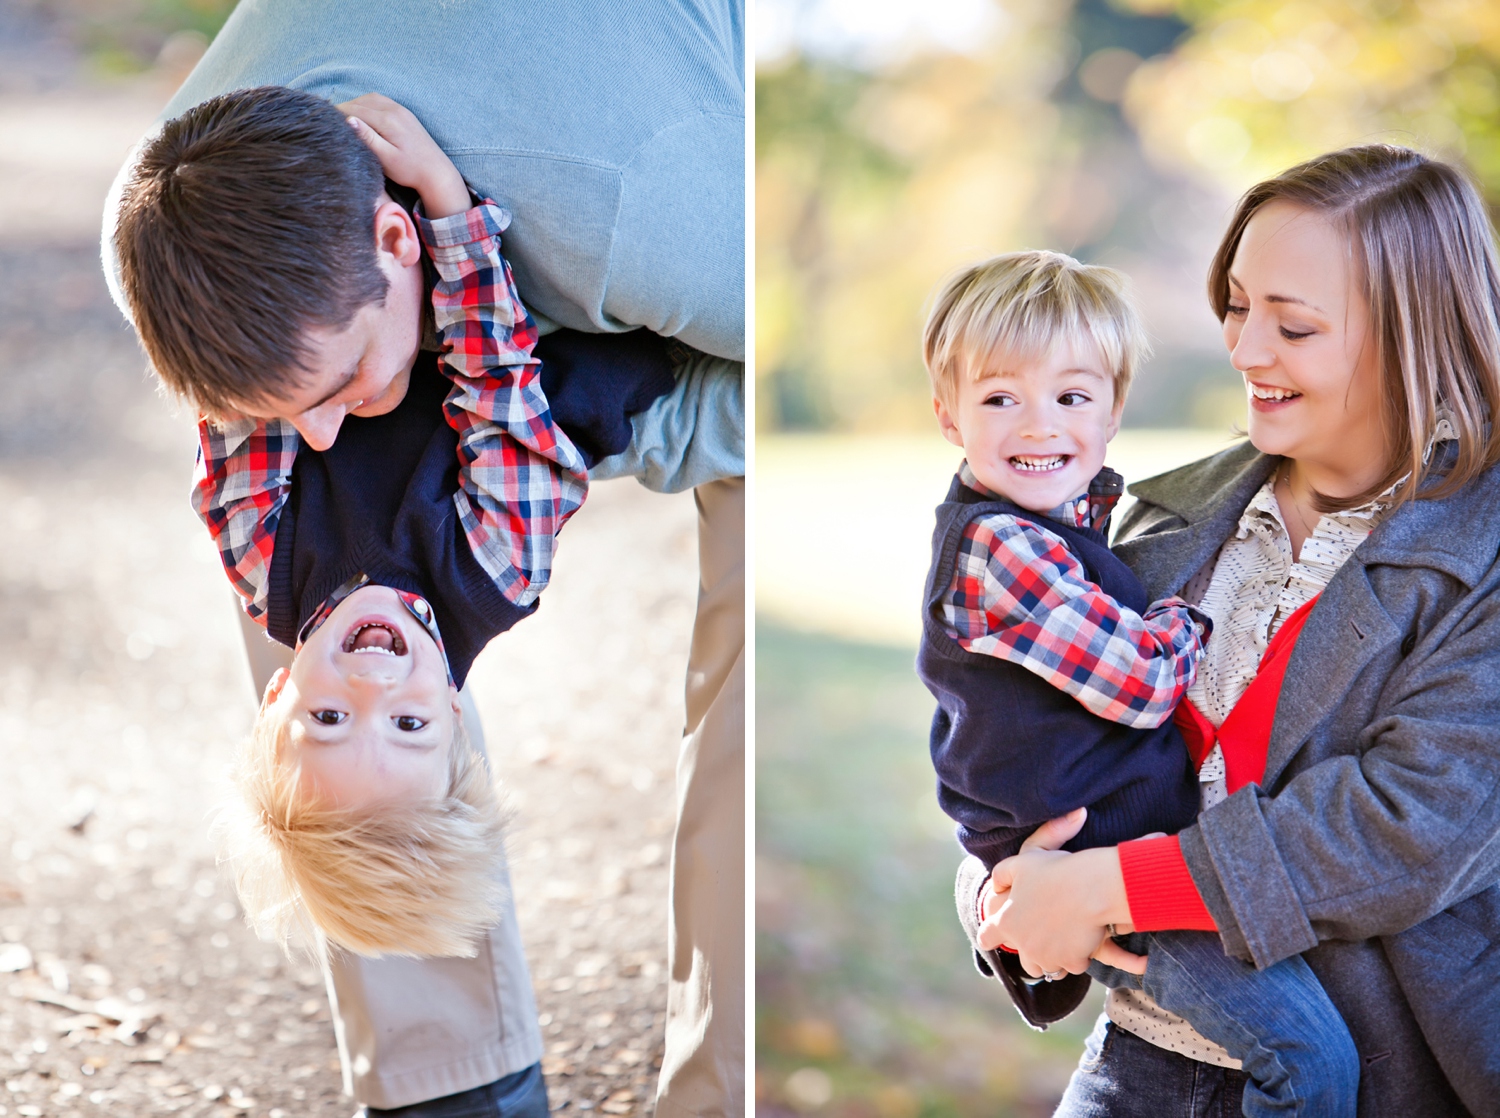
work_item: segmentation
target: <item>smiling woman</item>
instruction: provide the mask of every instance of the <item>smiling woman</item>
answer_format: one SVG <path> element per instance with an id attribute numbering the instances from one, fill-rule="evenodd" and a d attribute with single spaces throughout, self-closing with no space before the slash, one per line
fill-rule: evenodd
<path id="1" fill-rule="evenodd" d="M 1489 1113 L 1500 1084 L 1495 1042 L 1497 959 L 1459 947 L 1467 939 L 1500 940 L 1495 759 L 1500 753 L 1500 564 L 1500 435 L 1500 269 L 1490 220 L 1473 186 L 1454 168 L 1405 149 L 1375 145 L 1324 155 L 1257 186 L 1243 197 L 1210 269 L 1209 293 L 1251 400 L 1250 443 L 1138 485 L 1116 549 L 1153 595 L 1179 593 L 1213 621 L 1213 635 L 1177 715 L 1197 767 L 1203 811 L 1179 833 L 1064 855 L 1054 832 L 988 874 L 972 864 L 960 873 L 960 914 L 983 949 L 1009 944 L 1019 956 L 988 955 L 996 970 L 1018 964 L 1033 976 L 1083 972 L 1120 931 L 1216 931 L 1215 953 L 1253 962 L 1257 975 L 1302 959 L 1346 1024 L 1359 1056 L 1359 1115 Z M 1228 1057 L 1241 1038 L 1184 1009 L 1184 1021 L 1147 995 L 1160 961 L 1153 946 L 1143 989 L 1114 988 L 1059 1115 L 1187 1115 L 1207 1095 L 1247 1114 L 1268 1113 L 1255 1068 Z M 1324 1067 L 1330 1052 L 1319 1044 L 1311 1066 Z"/>

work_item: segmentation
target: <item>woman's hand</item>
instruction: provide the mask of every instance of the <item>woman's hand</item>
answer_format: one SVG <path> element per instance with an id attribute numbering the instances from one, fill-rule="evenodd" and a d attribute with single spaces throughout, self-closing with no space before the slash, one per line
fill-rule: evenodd
<path id="1" fill-rule="evenodd" d="M 378 158 L 386 177 L 397 183 L 417 190 L 428 218 L 433 220 L 468 210 L 470 203 L 469 189 L 454 164 L 431 137 L 413 113 L 395 101 L 378 93 L 369 93 L 337 106 L 348 118 L 351 126 Z"/>
<path id="2" fill-rule="evenodd" d="M 1057 849 L 1081 829 L 1087 813 L 1081 809 L 1043 825 L 1025 842 L 1020 853 L 996 865 L 983 900 L 985 918 L 980 928 L 979 943 L 988 950 L 1004 945 L 1015 949 L 1026 972 L 1036 977 L 1060 971 L 1083 973 L 1091 958 L 1132 973 L 1144 973 L 1146 959 L 1123 950 L 1108 937 L 1107 926 L 1113 924 L 1117 933 L 1132 929 L 1117 850 L 1111 847 L 1068 854 Z"/>

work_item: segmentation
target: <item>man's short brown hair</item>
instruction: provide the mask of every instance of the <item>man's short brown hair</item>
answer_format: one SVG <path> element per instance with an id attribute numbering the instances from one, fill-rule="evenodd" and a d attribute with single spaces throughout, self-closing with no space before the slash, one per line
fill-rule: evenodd
<path id="1" fill-rule="evenodd" d="M 304 334 L 310 326 L 343 329 L 362 306 L 383 300 L 388 285 L 374 253 L 373 215 L 385 180 L 378 161 L 331 103 L 309 93 L 281 87 L 260 87 L 214 97 L 171 121 L 145 145 L 123 192 L 114 239 L 124 289 L 142 342 L 160 378 L 172 390 L 212 414 L 283 395 L 298 386 L 304 366 Z"/>

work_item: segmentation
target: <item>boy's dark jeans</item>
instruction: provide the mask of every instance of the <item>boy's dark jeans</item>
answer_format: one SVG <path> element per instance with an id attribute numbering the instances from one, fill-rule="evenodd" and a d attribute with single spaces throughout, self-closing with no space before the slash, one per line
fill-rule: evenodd
<path id="1" fill-rule="evenodd" d="M 369 1117 L 396 1118 L 548 1118 L 550 1111 L 546 1088 L 539 1063 L 488 1084 L 442 1098 L 393 1109 L 365 1108 Z"/>
<path id="2" fill-rule="evenodd" d="M 1241 1061 L 1248 1080 L 1243 1093 L 1243 1113 L 1249 1118 L 1284 1118 L 1290 1114 L 1354 1118 L 1359 1074 L 1359 1058 L 1345 1023 L 1303 958 L 1297 955 L 1261 970 L 1225 954 L 1219 938 L 1211 933 L 1175 931 L 1121 936 L 1118 941 L 1128 950 L 1149 957 L 1146 973 L 1141 977 L 1093 962 L 1088 973 L 1111 988 L 1128 987 L 1142 990 L 1161 1007 L 1187 1020 L 1193 1027 Z"/>

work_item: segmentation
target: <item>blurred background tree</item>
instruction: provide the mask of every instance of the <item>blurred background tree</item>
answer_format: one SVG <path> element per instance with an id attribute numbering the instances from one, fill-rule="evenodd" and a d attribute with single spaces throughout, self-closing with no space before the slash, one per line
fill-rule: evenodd
<path id="1" fill-rule="evenodd" d="M 1381 138 L 1467 161 L 1492 199 L 1500 192 L 1500 6 L 1485 0 L 1119 0 L 951 2 L 966 30 L 948 43 L 915 32 L 880 39 L 869 28 L 893 17 L 879 8 L 845 12 L 838 0 L 768 0 L 759 7 L 767 30 L 757 68 L 757 356 L 759 429 L 913 430 L 926 426 L 930 410 L 917 345 L 925 298 L 945 272 L 976 257 L 1023 247 L 1048 247 L 1121 268 L 1132 276 L 1158 347 L 1132 399 L 1125 423 L 1138 426 L 1225 425 L 1242 414 L 1242 392 L 1224 357 L 1201 291 L 1206 261 L 1234 197 L 1252 182 L 1318 152 Z"/>
<path id="2" fill-rule="evenodd" d="M 43 27 L 82 50 L 94 69 L 102 75 L 130 75 L 155 69 L 180 78 L 191 69 L 235 6 L 236 0 L 4 0 L 5 19 Z"/>

